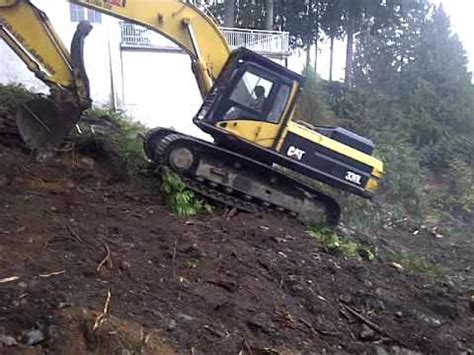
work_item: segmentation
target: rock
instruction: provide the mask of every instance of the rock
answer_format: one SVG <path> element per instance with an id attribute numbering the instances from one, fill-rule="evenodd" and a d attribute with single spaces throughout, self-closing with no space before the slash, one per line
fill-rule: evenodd
<path id="1" fill-rule="evenodd" d="M 394 314 L 399 318 L 401 318 L 403 315 L 404 314 L 400 311 L 398 311 Z"/>
<path id="2" fill-rule="evenodd" d="M 45 338 L 44 334 L 41 330 L 37 329 L 33 329 L 31 330 L 25 334 L 24 340 L 25 344 L 29 346 L 33 346 L 38 344 L 45 340 Z"/>
<path id="3" fill-rule="evenodd" d="M 369 327 L 365 324 L 363 324 L 362 329 L 362 330 L 359 335 L 360 339 L 365 340 L 370 340 L 374 338 L 375 334 L 374 330 Z"/>
<path id="4" fill-rule="evenodd" d="M 14 346 L 18 345 L 17 341 L 13 337 L 5 335 L 0 335 L 0 344 L 7 346 Z"/>
<path id="5" fill-rule="evenodd" d="M 427 323 L 432 326 L 437 327 L 441 325 L 441 321 L 435 318 L 424 314 L 420 314 L 419 317 L 419 319 Z"/>
<path id="6" fill-rule="evenodd" d="M 352 301 L 352 296 L 349 294 L 342 294 L 344 295 L 340 295 L 339 298 L 340 301 L 346 304 L 350 304 Z"/>
<path id="7" fill-rule="evenodd" d="M 59 308 L 57 309 L 62 309 L 72 307 L 72 304 L 68 302 L 59 302 L 57 307 Z"/>
<path id="8" fill-rule="evenodd" d="M 178 313 L 177 315 L 177 319 L 178 318 L 182 320 L 190 322 L 194 320 L 194 318 L 188 315 L 182 313 Z"/>
<path id="9" fill-rule="evenodd" d="M 95 163 L 94 159 L 86 157 L 83 157 L 80 161 L 81 164 L 90 169 L 93 169 L 95 165 Z"/>
<path id="10" fill-rule="evenodd" d="M 422 355 L 422 353 L 403 348 L 397 346 L 393 346 L 390 350 L 390 353 L 394 355 Z"/>
<path id="11" fill-rule="evenodd" d="M 391 262 L 390 264 L 389 262 L 389 266 L 390 266 L 395 269 L 401 272 L 402 270 L 403 272 L 404 268 L 401 264 L 395 262 Z"/>
<path id="12" fill-rule="evenodd" d="M 304 290 L 304 287 L 298 284 L 290 286 L 290 290 L 291 294 L 296 295 L 302 294 Z"/>
<path id="13" fill-rule="evenodd" d="M 168 325 L 168 330 L 171 331 L 175 329 L 177 325 L 176 321 L 173 319 L 171 319 Z"/>
<path id="14" fill-rule="evenodd" d="M 386 351 L 384 347 L 380 346 L 376 346 L 373 350 L 374 350 L 374 355 L 390 355 L 389 352 Z"/>
<path id="15" fill-rule="evenodd" d="M 131 267 L 131 263 L 130 262 L 124 261 L 122 260 L 119 265 L 119 269 L 120 269 L 127 272 L 129 271 Z"/>

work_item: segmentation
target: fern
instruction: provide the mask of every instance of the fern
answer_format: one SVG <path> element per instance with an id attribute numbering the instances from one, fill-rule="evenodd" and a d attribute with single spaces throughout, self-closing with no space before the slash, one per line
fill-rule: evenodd
<path id="1" fill-rule="evenodd" d="M 168 170 L 165 170 L 162 175 L 162 187 L 165 197 L 166 202 L 172 212 L 182 216 L 192 216 L 201 213 L 209 213 L 212 211 L 212 207 L 201 199 L 197 197 L 195 193 L 187 188 L 186 186 L 178 176 Z"/>

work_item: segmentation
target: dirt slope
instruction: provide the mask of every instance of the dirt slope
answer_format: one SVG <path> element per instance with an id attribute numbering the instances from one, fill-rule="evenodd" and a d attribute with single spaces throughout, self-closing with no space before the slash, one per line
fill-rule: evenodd
<path id="1" fill-rule="evenodd" d="M 462 354 L 474 347 L 473 309 L 469 307 L 468 294 L 447 283 L 435 283 L 398 271 L 381 258 L 371 262 L 346 261 L 321 251 L 305 233 L 304 227 L 292 220 L 270 215 L 262 216 L 240 214 L 228 221 L 218 209 L 214 214 L 188 218 L 172 216 L 156 194 L 126 182 L 120 182 L 97 162 L 74 151 L 64 152 L 55 160 L 39 164 L 23 147 L 4 111 L 0 117 L 0 217 L 0 353 L 11 354 L 237 354 L 346 354 L 408 354 L 413 351 L 429 354 Z M 105 321 L 94 328 L 94 324 L 103 311 L 105 303 L 110 303 Z M 380 247 L 390 247 L 397 233 L 392 231 Z M 403 238 L 407 239 L 412 231 L 407 229 Z M 473 250 L 461 254 L 468 259 Z"/>

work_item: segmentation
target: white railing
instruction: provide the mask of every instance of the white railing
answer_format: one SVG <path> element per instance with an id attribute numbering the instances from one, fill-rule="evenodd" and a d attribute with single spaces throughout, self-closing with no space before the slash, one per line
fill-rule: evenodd
<path id="1" fill-rule="evenodd" d="M 232 49 L 243 47 L 259 52 L 271 54 L 280 54 L 287 55 L 289 51 L 289 32 L 272 31 L 243 29 L 231 28 L 220 28 L 230 46 Z"/>
<path id="2" fill-rule="evenodd" d="M 288 55 L 289 51 L 289 32 L 270 31 L 230 28 L 220 28 L 229 45 L 233 49 L 244 47 L 263 54 L 276 55 Z M 133 24 L 123 22 L 121 25 L 121 41 L 122 47 L 134 48 L 178 49 L 178 47 L 155 32 Z"/>

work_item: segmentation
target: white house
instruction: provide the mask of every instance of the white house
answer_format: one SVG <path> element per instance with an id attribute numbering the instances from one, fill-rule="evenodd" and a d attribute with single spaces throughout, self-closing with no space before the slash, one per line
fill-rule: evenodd
<path id="1" fill-rule="evenodd" d="M 193 135 L 203 135 L 199 129 L 192 124 L 192 117 L 197 112 L 202 100 L 191 67 L 190 57 L 169 40 L 153 32 L 76 5 L 70 4 L 66 1 L 32 0 L 35 5 L 46 13 L 65 44 L 69 46 L 78 22 L 85 19 L 90 21 L 94 27 L 85 44 L 85 62 L 91 85 L 91 95 L 96 105 L 107 105 L 126 110 L 129 115 L 149 126 L 173 127 L 178 130 Z M 232 48 L 245 46 L 263 54 L 283 64 L 288 56 L 288 33 L 284 32 L 263 31 L 223 28 L 222 30 Z M 22 83 L 27 87 L 37 91 L 47 91 L 46 87 L 29 72 L 26 67 L 2 41 L 0 41 L 0 83 Z"/>

